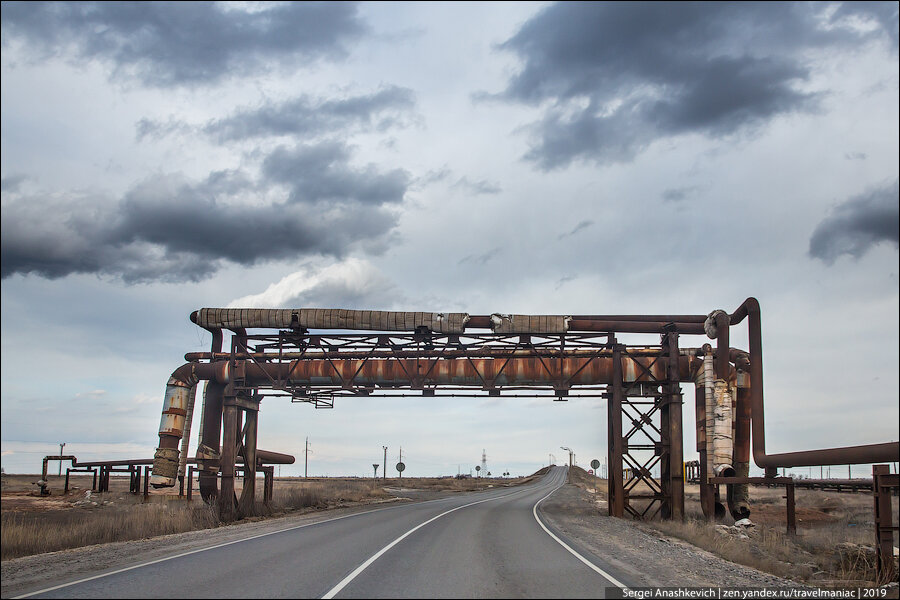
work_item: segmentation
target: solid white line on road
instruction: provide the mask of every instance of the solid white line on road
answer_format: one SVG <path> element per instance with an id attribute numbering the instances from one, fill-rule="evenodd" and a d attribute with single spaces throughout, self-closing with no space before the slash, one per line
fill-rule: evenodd
<path id="1" fill-rule="evenodd" d="M 620 588 L 628 587 L 616 579 L 611 575 L 595 565 L 573 549 L 550 531 L 542 522 L 538 516 L 537 511 L 538 505 L 560 488 L 556 488 L 535 503 L 532 511 L 535 519 L 544 531 L 553 539 L 582 562 L 601 576 L 608 580 L 612 584 Z"/>
<path id="2" fill-rule="evenodd" d="M 466 504 L 444 512 L 430 519 L 411 529 L 380 550 L 358 567 L 324 595 L 322 596 L 323 600 L 331 599 L 356 578 L 360 574 L 380 557 L 404 539 L 419 529 L 440 518 L 455 511 L 482 503 L 501 499 L 521 492 L 522 491 L 515 492 Z"/>
<path id="3" fill-rule="evenodd" d="M 175 555 L 153 560 L 108 572 L 43 589 L 13 597 L 15 599 L 27 598 L 48 592 L 67 587 L 155 564 L 188 556 L 194 554 L 264 537 L 331 522 L 381 511 L 394 509 L 402 507 L 387 507 L 350 514 L 305 524 L 290 527 L 260 534 L 186 552 Z M 440 499 L 418 503 L 418 505 L 441 501 L 445 499 Z"/>

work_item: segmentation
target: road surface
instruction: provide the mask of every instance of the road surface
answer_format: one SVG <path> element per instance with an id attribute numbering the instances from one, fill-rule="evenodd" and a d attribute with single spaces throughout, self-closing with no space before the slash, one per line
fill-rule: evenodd
<path id="1" fill-rule="evenodd" d="M 602 558 L 590 555 L 550 528 L 540 518 L 539 503 L 566 482 L 566 467 L 554 467 L 542 480 L 531 484 L 460 495 L 433 501 L 382 508 L 324 520 L 142 563 L 104 573 L 101 565 L 96 575 L 18 596 L 41 598 L 167 597 L 410 598 L 454 597 L 551 598 L 582 598 L 603 597 L 606 587 L 627 585 Z"/>

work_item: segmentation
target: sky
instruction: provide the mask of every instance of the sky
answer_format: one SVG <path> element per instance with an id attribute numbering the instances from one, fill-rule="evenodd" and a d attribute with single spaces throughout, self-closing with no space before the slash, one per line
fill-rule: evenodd
<path id="1" fill-rule="evenodd" d="M 6 472 L 39 473 L 42 456 L 64 450 L 86 460 L 152 457 L 166 381 L 187 352 L 208 350 L 211 336 L 187 319 L 199 307 L 303 307 L 531 314 L 700 314 L 737 308 L 748 295 L 759 299 L 763 318 L 767 451 L 780 452 L 898 440 L 898 3 L 802 3 L 93 3 L 2 2 L 2 249 L 2 370 L 2 466 Z M 267 398 L 260 413 L 259 447 L 298 456 L 282 475 L 302 474 L 306 438 L 310 475 L 368 475 L 388 445 L 390 466 L 403 454 L 408 477 L 472 471 L 484 452 L 493 473 L 528 474 L 572 448 L 580 466 L 606 456 L 606 407 L 603 399 L 455 398 L 370 398 L 338 400 L 333 411 Z M 694 458 L 692 402 L 685 403 L 685 456 Z M 744 325 L 732 329 L 732 345 L 748 347 Z M 682 347 L 700 347 L 704 336 L 682 336 Z M 634 336 L 630 343 L 658 343 L 658 338 Z"/>

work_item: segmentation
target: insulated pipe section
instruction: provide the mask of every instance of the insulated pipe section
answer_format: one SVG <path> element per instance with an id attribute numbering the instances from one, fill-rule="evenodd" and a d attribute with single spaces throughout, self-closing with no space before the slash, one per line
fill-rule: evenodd
<path id="1" fill-rule="evenodd" d="M 772 472 L 778 467 L 816 466 L 830 464 L 863 464 L 885 462 L 896 462 L 900 456 L 900 442 L 896 442 L 767 455 L 765 447 L 765 438 L 761 325 L 761 313 L 758 301 L 751 297 L 746 299 L 730 317 L 730 325 L 737 325 L 747 317 L 749 333 L 751 417 L 752 450 L 754 462 L 760 467 Z"/>
<path id="2" fill-rule="evenodd" d="M 464 313 L 445 313 L 324 309 L 246 309 L 204 308 L 191 314 L 191 321 L 204 328 L 224 329 L 269 328 L 286 329 L 291 328 L 387 331 L 413 331 L 421 327 L 440 333 L 463 333 L 470 316 Z"/>
<path id="3" fill-rule="evenodd" d="M 180 454 L 178 445 L 184 433 L 185 423 L 190 396 L 200 379 L 195 372 L 194 365 L 189 363 L 184 365 L 173 372 L 166 387 L 159 431 L 159 446 L 155 453 L 150 484 L 156 488 L 174 486 L 178 472 Z"/>
<path id="4" fill-rule="evenodd" d="M 679 333 L 702 334 L 705 317 L 701 315 L 662 315 L 628 316 L 579 315 L 574 317 L 563 315 L 514 315 L 497 313 L 483 316 L 471 316 L 466 313 L 449 313 L 320 309 L 245 309 L 203 308 L 191 314 L 191 321 L 208 330 L 249 328 L 366 330 L 373 331 L 414 331 L 420 327 L 436 333 L 460 334 L 469 329 L 489 329 L 497 333 L 508 334 L 524 333 L 553 334 L 575 331 L 590 331 L 636 333 L 662 333 L 673 324 Z"/>
<path id="5" fill-rule="evenodd" d="M 178 478 L 183 481 L 186 474 L 186 470 L 191 430 L 197 387 L 195 384 L 190 390 L 186 410 L 186 414 L 184 420 L 184 428 L 182 434 L 178 473 Z"/>

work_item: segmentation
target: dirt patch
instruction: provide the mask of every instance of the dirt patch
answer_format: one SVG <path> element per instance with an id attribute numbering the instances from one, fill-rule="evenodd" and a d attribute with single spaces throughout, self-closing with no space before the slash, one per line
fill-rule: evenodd
<path id="1" fill-rule="evenodd" d="M 828 512 L 816 508 L 800 506 L 794 509 L 799 526 L 814 527 L 840 521 L 840 516 L 834 513 L 839 509 L 835 508 Z M 782 506 L 768 505 L 756 505 L 752 511 L 752 520 L 758 525 L 781 525 L 786 523 L 786 508 Z"/>

